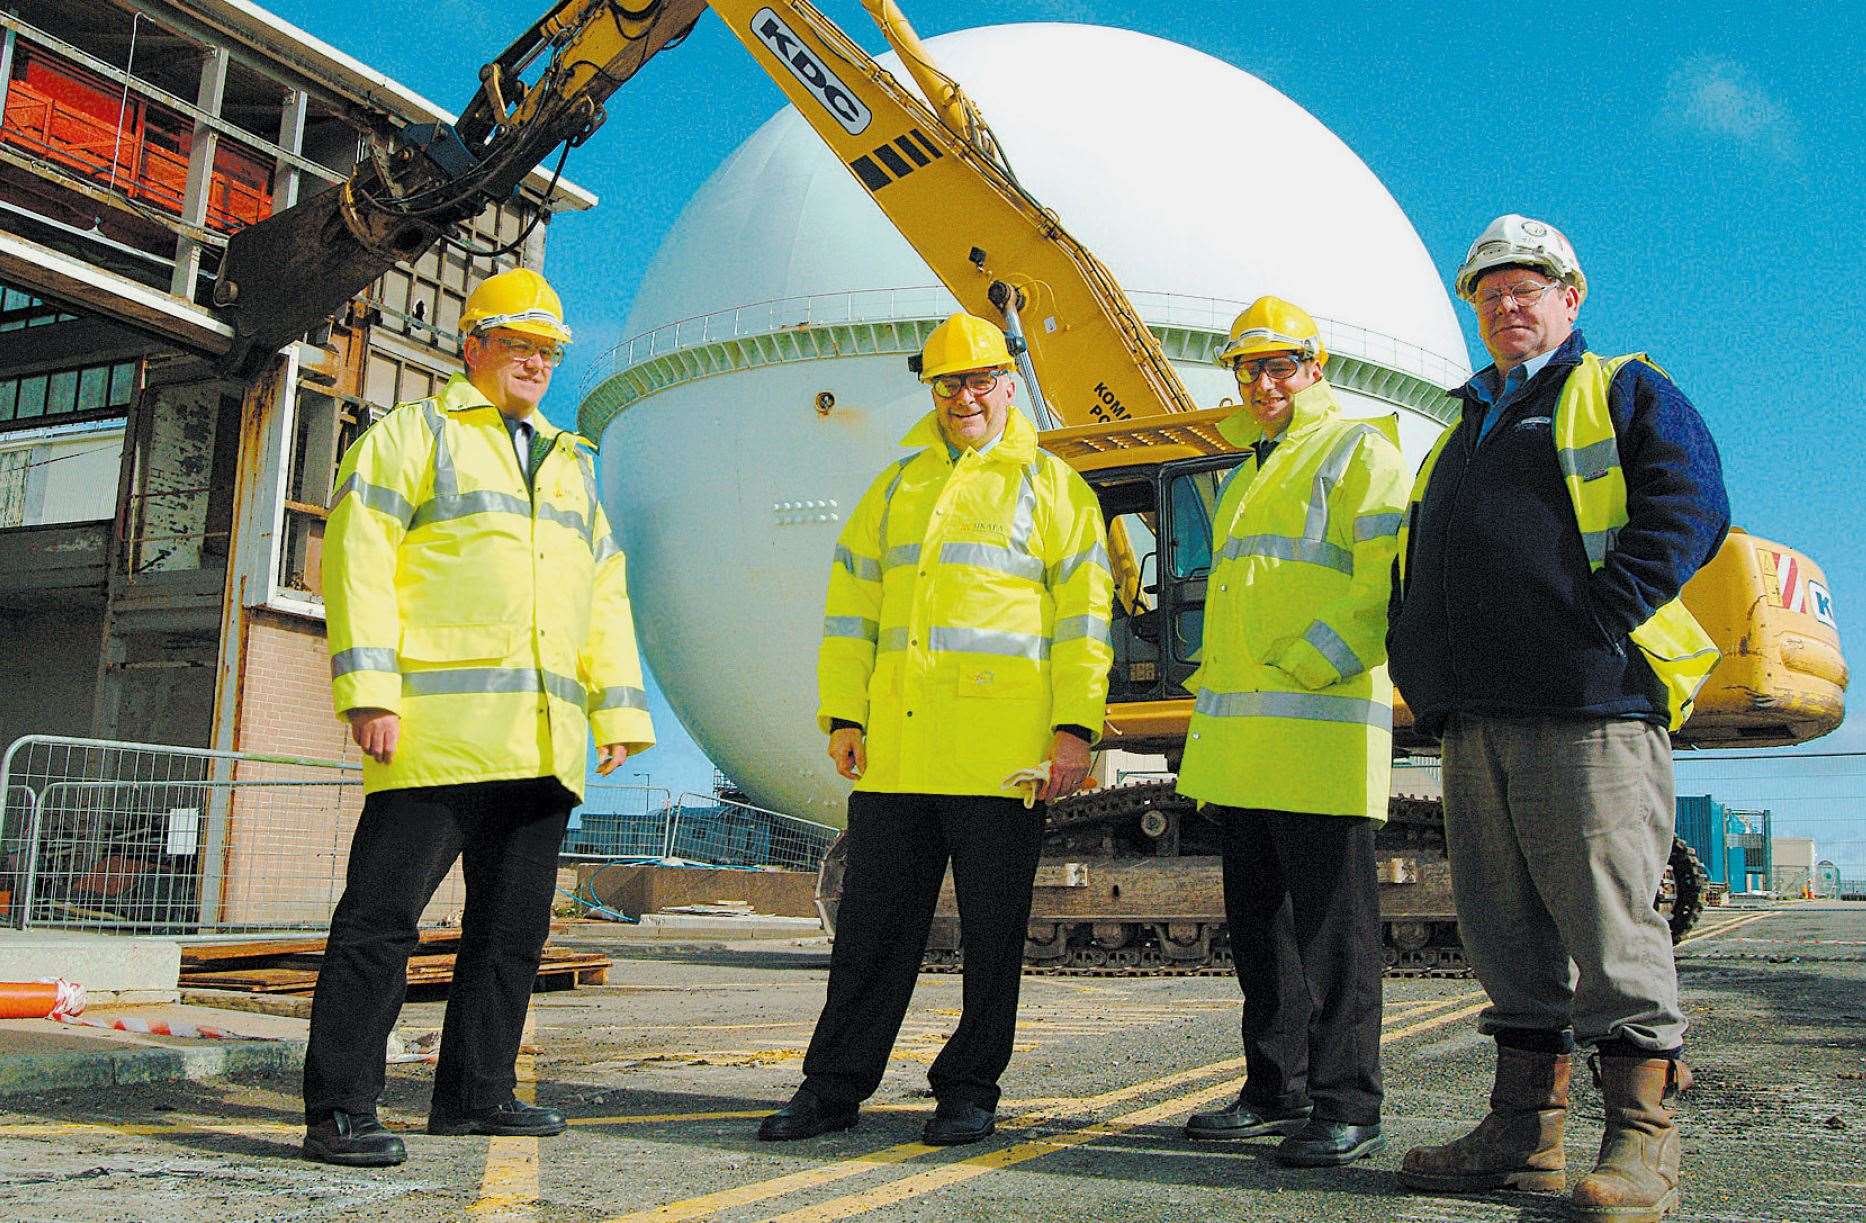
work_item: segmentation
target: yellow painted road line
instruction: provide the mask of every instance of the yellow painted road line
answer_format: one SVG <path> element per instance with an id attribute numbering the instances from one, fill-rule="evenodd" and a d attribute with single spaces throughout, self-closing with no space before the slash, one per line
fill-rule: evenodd
<path id="1" fill-rule="evenodd" d="M 470 1215 L 501 1219 L 536 1220 L 540 1194 L 540 1137 L 494 1137 L 489 1140 L 479 1197 L 467 1210 Z M 522 1103 L 533 1104 L 536 1099 L 536 1054 L 521 1052 L 515 1061 L 516 1095 Z M 530 1047 L 536 1036 L 536 1011 L 528 1007 L 521 1040 L 523 1046 Z"/>
<path id="2" fill-rule="evenodd" d="M 761 1223 L 828 1223 L 922 1196 L 981 1175 L 1145 1126 L 1183 1116 L 1188 1111 L 1231 1095 L 1234 1087 L 1228 1083 L 1206 1088 L 1111 1119 L 1060 1134 L 1043 1136 L 912 1175 L 866 1191 L 848 1195 L 776 1216 Z M 1382 1034 L 1382 1046 L 1447 1025 L 1481 1011 L 1489 1002 L 1481 1001 Z"/>
<path id="3" fill-rule="evenodd" d="M 758 1182 L 612 1218 L 604 1223 L 644 1223 L 707 1218 L 718 1212 L 826 1185 L 885 1166 L 940 1152 L 942 1148 L 918 1142 L 909 1142 Z M 1243 1059 L 1238 1057 L 1089 1097 L 1066 1098 L 1048 1106 L 1027 1112 L 999 1126 L 1002 1131 L 1027 1128 L 1045 1120 L 1086 1112 L 1133 1097 L 1218 1074 L 1230 1075 L 1243 1068 Z"/>
<path id="4" fill-rule="evenodd" d="M 603 1223 L 660 1223 L 708 1218 L 719 1212 L 823 1186 L 886 1166 L 941 1152 L 943 1148 L 910 1142 L 765 1180 L 610 1218 Z M 1044 1121 L 1087 1114 L 1106 1106 L 1220 1075 L 1227 1076 L 1223 1086 L 1205 1088 L 1199 1100 L 1218 1098 L 1236 1093 L 1236 1080 L 1230 1077 L 1244 1069 L 1244 1059 L 1239 1056 L 1086 1097 L 1063 1098 L 999 1124 L 999 1133 L 1029 1128 Z M 1487 1003 L 1479 1002 L 1433 1021 L 1399 1030 L 1395 1039 L 1475 1012 Z M 1479 990 L 1429 1004 L 1441 1008 L 1483 996 Z M 1184 1108 L 1184 1101 L 1174 1101 L 1174 1110 Z"/>
<path id="5" fill-rule="evenodd" d="M 1723 923 L 1713 928 L 1688 936 L 1674 946 L 1683 946 L 1701 940 L 1717 937 L 1767 918 L 1778 916 L 1780 911 L 1765 911 Z"/>

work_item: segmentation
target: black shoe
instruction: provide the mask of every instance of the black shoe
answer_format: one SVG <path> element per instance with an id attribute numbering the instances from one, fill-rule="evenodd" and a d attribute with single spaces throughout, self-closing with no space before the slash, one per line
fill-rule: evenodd
<path id="1" fill-rule="evenodd" d="M 326 1119 L 307 1126 L 302 1151 L 306 1158 L 335 1165 L 354 1166 L 393 1166 L 406 1161 L 405 1145 L 401 1137 L 383 1127 L 374 1114 L 352 1114 L 337 1110 Z"/>
<path id="2" fill-rule="evenodd" d="M 1343 1165 L 1384 1150 L 1386 1143 L 1380 1124 L 1358 1125 L 1312 1118 L 1302 1129 L 1279 1144 L 1275 1156 L 1283 1165 L 1297 1167 L 1329 1167 Z"/>
<path id="3" fill-rule="evenodd" d="M 758 1139 L 765 1141 L 785 1141 L 798 1140 L 850 1129 L 857 1124 L 860 1109 L 855 1105 L 836 1105 L 822 1100 L 806 1088 L 800 1088 L 783 1108 L 765 1118 L 758 1131 Z"/>
<path id="4" fill-rule="evenodd" d="M 1272 1114 L 1260 1106 L 1249 1103 L 1241 1096 L 1220 1110 L 1193 1114 L 1184 1125 L 1185 1137 L 1196 1139 L 1242 1139 L 1276 1134 L 1287 1135 L 1297 1133 L 1308 1121 L 1313 1110 L 1308 1107 L 1286 1113 Z"/>
<path id="5" fill-rule="evenodd" d="M 456 1116 L 430 1113 L 427 1128 L 428 1134 L 448 1136 L 475 1134 L 499 1136 L 523 1136 L 540 1137 L 561 1134 L 568 1124 L 561 1110 L 527 1105 L 513 1099 L 496 1106 Z"/>
<path id="6" fill-rule="evenodd" d="M 938 1102 L 934 1115 L 926 1124 L 923 1134 L 923 1142 L 932 1145 L 961 1145 L 981 1140 L 995 1132 L 995 1111 L 965 1100 L 947 1099 Z"/>

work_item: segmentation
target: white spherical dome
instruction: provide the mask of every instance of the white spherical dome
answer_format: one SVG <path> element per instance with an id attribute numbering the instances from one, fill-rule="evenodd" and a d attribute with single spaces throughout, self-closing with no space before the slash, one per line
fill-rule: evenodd
<path id="1" fill-rule="evenodd" d="M 582 404 L 583 429 L 602 443 L 604 500 L 628 553 L 638 630 L 649 662 L 682 723 L 715 761 L 765 806 L 839 824 L 845 786 L 830 769 L 814 719 L 814 661 L 829 554 L 843 518 L 928 402 L 901 359 L 955 303 L 854 178 L 790 107 L 751 136 L 696 193 L 650 265 L 628 320 L 628 336 Z M 1382 184 L 1344 144 L 1299 106 L 1249 74 L 1195 50 L 1135 32 L 1083 25 L 1035 24 L 964 31 L 929 40 L 930 49 L 987 116 L 1022 183 L 1109 267 L 1161 339 L 1196 401 L 1219 404 L 1236 386 L 1207 356 L 1241 305 L 1266 292 L 1297 302 L 1316 316 L 1335 360 L 1328 369 L 1350 414 L 1400 413 L 1403 445 L 1415 462 L 1438 431 L 1444 408 L 1436 391 L 1469 376 L 1453 305 L 1416 231 Z M 1229 155 L 1228 132 L 1245 129 L 1280 154 L 1272 183 L 1254 183 L 1255 165 Z"/>

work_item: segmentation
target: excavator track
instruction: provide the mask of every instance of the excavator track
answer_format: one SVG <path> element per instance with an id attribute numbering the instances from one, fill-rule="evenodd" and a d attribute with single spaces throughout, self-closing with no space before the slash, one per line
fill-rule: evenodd
<path id="1" fill-rule="evenodd" d="M 1073 881 L 1134 864 L 1184 858 L 1188 869 L 1214 861 L 1218 852 L 1217 825 L 1176 789 L 1172 778 L 1091 790 L 1049 807 L 1043 858 L 1026 944 L 1025 973 L 1049 976 L 1138 977 L 1232 974 L 1232 958 L 1219 887 L 1196 896 L 1196 912 L 1103 911 L 1087 918 L 1062 912 L 1047 900 L 1045 872 Z M 1395 796 L 1375 843 L 1382 873 L 1382 927 L 1385 976 L 1404 978 L 1456 978 L 1470 974 L 1450 905 L 1442 804 L 1435 798 Z M 1702 912 L 1706 875 L 1692 850 L 1677 839 L 1654 906 L 1669 920 L 1675 944 L 1687 935 Z M 944 900 L 922 965 L 926 971 L 957 972 L 964 963 L 955 919 Z M 840 841 L 831 851 L 819 880 L 819 901 L 832 927 L 841 881 Z"/>

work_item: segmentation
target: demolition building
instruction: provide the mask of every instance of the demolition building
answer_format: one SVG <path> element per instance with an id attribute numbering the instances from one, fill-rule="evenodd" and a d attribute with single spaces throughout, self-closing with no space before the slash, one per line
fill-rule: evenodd
<path id="1" fill-rule="evenodd" d="M 347 179 L 372 133 L 452 117 L 386 77 L 242 0 L 18 0 L 0 9 L 0 607 L 4 607 L 10 682 L 0 686 L 0 746 L 30 732 L 336 758 L 350 749 L 329 708 L 319 551 L 337 463 L 351 439 L 389 404 L 430 394 L 458 365 L 457 318 L 479 279 L 518 263 L 541 268 L 545 227 L 537 225 L 515 253 L 489 259 L 442 247 L 389 273 L 249 382 L 216 377 L 212 362 L 231 334 L 208 303 L 227 235 Z M 548 177 L 535 174 L 517 199 L 484 212 L 471 235 L 487 251 L 513 242 L 543 203 Z M 587 209 L 595 197 L 560 180 L 550 208 Z"/>

